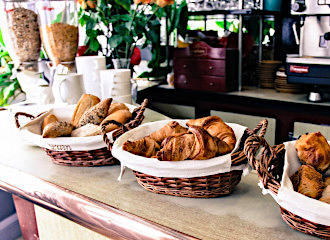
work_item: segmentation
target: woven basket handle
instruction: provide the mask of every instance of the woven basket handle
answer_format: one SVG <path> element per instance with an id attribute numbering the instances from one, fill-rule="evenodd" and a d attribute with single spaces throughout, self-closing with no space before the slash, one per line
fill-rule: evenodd
<path id="1" fill-rule="evenodd" d="M 274 167 L 279 165 L 280 159 L 278 156 L 281 151 L 284 150 L 284 145 L 282 144 L 275 147 L 271 147 L 268 143 L 263 136 L 258 136 L 254 135 L 247 138 L 244 148 L 244 152 L 248 159 L 250 166 L 257 171 L 257 173 L 265 188 L 271 190 L 275 194 L 277 194 L 279 189 L 280 185 L 279 181 L 275 179 L 276 173 L 279 169 L 279 168 Z M 256 159 L 255 154 L 256 150 L 260 147 L 263 147 L 260 157 L 260 159 Z"/>
<path id="2" fill-rule="evenodd" d="M 122 124 L 116 121 L 112 120 L 110 120 L 102 124 L 101 128 L 104 142 L 105 142 L 109 151 L 113 150 L 112 149 L 112 144 L 107 135 L 106 130 L 106 126 L 109 124 L 114 124 L 118 126 L 120 128 L 115 131 L 114 131 L 112 135 L 114 140 L 120 136 L 124 133 L 140 125 L 142 122 L 144 118 L 144 112 L 148 103 L 148 99 L 145 99 L 141 105 L 141 106 L 133 110 L 132 115 L 132 120 L 126 124 Z"/>
<path id="3" fill-rule="evenodd" d="M 268 121 L 267 119 L 263 119 L 265 120 L 260 121 L 256 127 L 252 130 L 249 130 L 249 135 L 254 135 L 258 133 L 258 130 L 259 132 L 258 136 L 263 137 L 265 135 L 268 125 Z"/>
<path id="4" fill-rule="evenodd" d="M 20 128 L 19 117 L 22 116 L 29 118 L 32 120 L 36 117 L 32 115 L 24 112 L 16 112 L 14 116 L 17 129 L 18 128 Z"/>

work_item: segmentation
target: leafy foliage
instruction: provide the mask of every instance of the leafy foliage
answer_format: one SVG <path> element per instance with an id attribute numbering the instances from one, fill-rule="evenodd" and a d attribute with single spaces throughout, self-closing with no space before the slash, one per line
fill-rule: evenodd
<path id="1" fill-rule="evenodd" d="M 12 71 L 14 67 L 14 64 L 11 64 L 12 60 L 9 55 L 8 50 L 7 52 L 3 43 L 2 39 L 1 30 L 0 32 L 0 105 L 1 107 L 10 104 L 11 101 L 15 99 L 15 95 L 20 88 L 17 78 L 12 79 Z"/>

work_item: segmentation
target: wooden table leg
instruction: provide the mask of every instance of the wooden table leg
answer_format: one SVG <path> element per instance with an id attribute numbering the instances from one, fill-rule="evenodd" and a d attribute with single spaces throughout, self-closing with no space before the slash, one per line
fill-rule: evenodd
<path id="1" fill-rule="evenodd" d="M 22 235 L 24 239 L 25 240 L 38 240 L 39 238 L 35 213 L 34 204 L 28 201 L 14 195 L 13 194 L 13 198 L 18 218 L 21 229 Z"/>

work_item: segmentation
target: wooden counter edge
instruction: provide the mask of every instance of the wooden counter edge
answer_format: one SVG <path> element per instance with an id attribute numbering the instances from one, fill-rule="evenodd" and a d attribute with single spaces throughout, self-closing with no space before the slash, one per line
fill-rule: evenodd
<path id="1" fill-rule="evenodd" d="M 196 239 L 196 238 L 142 218 L 103 203 L 67 189 L 25 173 L 16 171 L 9 167 L 1 166 L 0 171 L 0 189 L 11 193 L 19 197 L 51 211 L 94 231 L 112 239 L 183 239 Z"/>

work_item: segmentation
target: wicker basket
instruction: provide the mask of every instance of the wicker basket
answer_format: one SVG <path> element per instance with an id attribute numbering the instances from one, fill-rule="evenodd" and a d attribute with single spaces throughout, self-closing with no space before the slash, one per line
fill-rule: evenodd
<path id="1" fill-rule="evenodd" d="M 114 165 L 119 163 L 118 160 L 113 157 L 111 153 L 112 142 L 108 138 L 106 134 L 105 129 L 106 125 L 111 123 L 119 126 L 120 128 L 113 133 L 113 138 L 114 140 L 125 132 L 138 126 L 141 124 L 144 118 L 144 111 L 149 100 L 145 99 L 141 106 L 135 109 L 132 114 L 132 120 L 124 125 L 121 124 L 115 121 L 109 121 L 103 125 L 102 131 L 103 133 L 103 139 L 108 146 L 104 148 L 86 151 L 57 151 L 44 148 L 43 149 L 51 158 L 53 162 L 60 165 L 80 167 L 105 166 L 108 165 Z M 15 121 L 18 129 L 20 127 L 19 118 L 21 116 L 27 117 L 32 119 L 36 118 L 32 115 L 27 113 L 21 112 L 17 112 L 15 115 Z"/>
<path id="2" fill-rule="evenodd" d="M 277 196 L 280 186 L 280 182 L 282 178 L 284 163 L 285 149 L 283 144 L 272 147 L 267 143 L 263 137 L 257 136 L 252 136 L 247 139 L 244 149 L 244 151 L 248 158 L 250 164 L 257 172 L 259 178 L 262 182 L 265 188 L 269 190 Z M 283 220 L 292 228 L 301 232 L 321 238 L 330 239 L 330 226 L 327 226 L 315 223 L 296 215 L 289 211 L 281 207 L 280 207 Z M 254 157 L 254 149 L 260 146 L 264 147 L 259 160 Z"/>
<path id="3" fill-rule="evenodd" d="M 133 171 L 138 183 L 147 190 L 159 194 L 163 194 L 183 197 L 200 198 L 209 198 L 222 196 L 232 193 L 235 187 L 241 181 L 242 170 L 232 170 L 234 171 L 207 176 L 191 178 L 179 178 L 157 177 L 142 173 L 137 171 Z M 254 130 L 247 129 L 243 135 L 238 150 L 232 154 L 232 166 L 237 166 L 248 162 L 243 150 L 245 141 L 248 137 L 256 134 L 260 130 L 259 136 L 264 136 L 268 124 L 267 120 L 262 120 Z"/>

